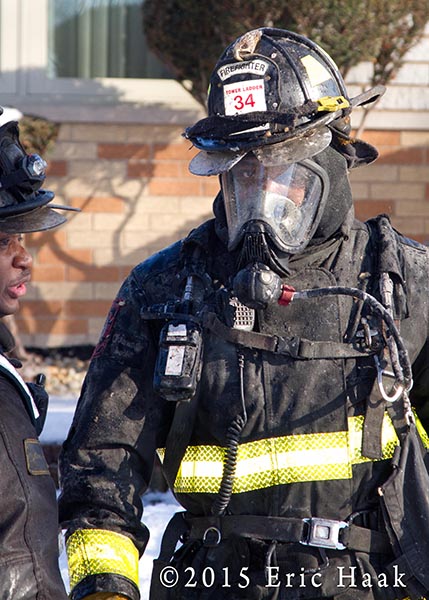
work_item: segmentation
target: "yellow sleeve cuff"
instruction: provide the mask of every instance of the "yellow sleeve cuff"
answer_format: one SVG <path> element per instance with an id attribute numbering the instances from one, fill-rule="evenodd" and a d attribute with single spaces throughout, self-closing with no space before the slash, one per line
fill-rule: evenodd
<path id="1" fill-rule="evenodd" d="M 128 537 L 115 532 L 99 529 L 83 529 L 75 531 L 68 539 L 66 546 L 70 579 L 71 590 L 87 576 L 105 573 L 121 575 L 129 579 L 138 587 L 139 583 L 138 568 L 139 555 L 136 547 Z"/>

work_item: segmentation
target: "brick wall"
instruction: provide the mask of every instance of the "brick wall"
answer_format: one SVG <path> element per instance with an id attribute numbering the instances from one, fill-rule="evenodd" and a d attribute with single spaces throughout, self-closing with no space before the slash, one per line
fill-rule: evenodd
<path id="1" fill-rule="evenodd" d="M 424 243 L 429 242 L 429 131 L 377 131 L 371 130 L 364 133 L 364 139 L 377 147 L 380 155 L 376 162 L 365 168 L 354 170 L 351 175 L 357 216 L 362 220 L 382 212 L 390 215 L 394 226 L 406 235 Z"/>
<path id="2" fill-rule="evenodd" d="M 26 243 L 34 258 L 33 282 L 17 319 L 19 331 L 25 346 L 49 347 L 96 343 L 105 316 L 122 280 L 134 265 L 159 249 L 177 240 L 210 215 L 212 200 L 218 189 L 217 178 L 193 177 L 188 171 L 188 162 L 195 152 L 181 136 L 182 127 L 170 126 L 63 123 L 54 150 L 48 158 L 50 164 L 46 188 L 55 191 L 57 200 L 82 209 L 81 214 L 72 213 L 68 224 L 55 232 L 31 234 L 26 237 Z M 395 226 L 407 235 L 423 242 L 429 241 L 429 131 L 386 131 L 366 130 L 363 138 L 379 147 L 380 157 L 376 164 L 351 172 L 358 218 L 365 219 L 381 212 L 390 214 Z"/>

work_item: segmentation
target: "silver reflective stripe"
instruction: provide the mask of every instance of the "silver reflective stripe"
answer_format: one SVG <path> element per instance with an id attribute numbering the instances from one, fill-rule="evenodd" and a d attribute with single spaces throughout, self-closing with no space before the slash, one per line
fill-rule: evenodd
<path id="1" fill-rule="evenodd" d="M 12 365 L 4 356 L 0 354 L 0 367 L 3 371 L 7 371 L 8 376 L 15 380 L 24 395 L 28 398 L 29 404 L 31 407 L 36 420 L 39 416 L 39 412 L 29 389 L 27 385 L 17 371 Z"/>

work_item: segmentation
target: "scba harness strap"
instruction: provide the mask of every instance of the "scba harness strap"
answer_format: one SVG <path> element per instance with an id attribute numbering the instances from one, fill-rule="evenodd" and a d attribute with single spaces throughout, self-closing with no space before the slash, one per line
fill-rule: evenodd
<path id="1" fill-rule="evenodd" d="M 184 519 L 190 526 L 189 540 L 201 540 L 206 544 L 219 544 L 221 540 L 237 535 L 248 538 L 268 541 L 275 540 L 282 543 L 298 543 L 303 545 L 334 550 L 353 550 L 361 552 L 387 554 L 390 550 L 389 538 L 383 533 L 354 525 L 346 521 L 339 521 L 314 517 L 304 518 L 276 517 L 269 517 L 250 515 L 230 515 L 219 517 L 190 517 L 185 514 Z"/>
<path id="2" fill-rule="evenodd" d="M 218 336 L 231 343 L 249 348 L 267 351 L 288 356 L 297 359 L 307 360 L 320 359 L 355 358 L 359 358 L 375 354 L 380 349 L 373 347 L 369 348 L 363 344 L 334 342 L 330 341 L 313 341 L 298 337 L 285 337 L 274 335 L 267 335 L 261 333 L 234 329 L 224 325 L 214 313 L 205 313 L 203 320 L 204 326 Z"/>
<path id="3" fill-rule="evenodd" d="M 213 313 L 200 311 L 198 318 L 188 314 L 189 319 L 199 321 L 208 330 L 234 344 L 281 354 L 300 360 L 307 360 L 369 357 L 381 351 L 381 341 L 377 336 L 370 337 L 369 344 L 355 337 L 349 342 L 316 341 L 295 337 L 291 338 L 235 329 L 226 325 Z M 382 216 L 369 222 L 368 226 L 378 268 L 388 269 L 394 281 L 394 298 L 396 315 L 400 317 L 408 313 L 404 288 L 403 259 L 399 243 L 387 217 Z M 167 440 L 164 463 L 164 471 L 172 489 L 182 459 L 192 433 L 198 402 L 196 393 L 190 399 L 182 400 L 178 398 L 173 422 Z M 378 389 L 375 384 L 374 391 L 368 401 L 367 418 L 365 418 L 363 442 L 363 454 L 369 458 L 380 458 L 381 446 L 381 430 L 386 403 L 376 395 Z M 208 257 L 206 246 L 211 234 L 206 226 L 202 233 L 192 232 L 182 245 L 182 250 L 185 267 L 191 265 L 191 271 L 195 272 L 196 263 L 199 279 L 205 271 L 204 262 Z M 159 319 L 174 318 L 175 314 L 166 312 L 166 307 L 159 307 L 155 310 L 145 310 L 142 314 L 142 318 Z M 382 274 L 374 273 L 371 277 L 378 280 Z"/>
<path id="4" fill-rule="evenodd" d="M 406 296 L 403 252 L 387 216 L 382 215 L 367 222 L 371 233 L 377 242 L 377 283 L 380 288 L 380 293 L 386 307 L 394 317 L 396 326 L 399 330 L 401 320 L 407 316 L 408 312 Z M 375 380 L 369 397 L 367 400 L 362 442 L 362 455 L 374 460 L 379 460 L 382 456 L 382 425 L 385 412 L 389 407 L 389 413 L 396 427 L 399 428 L 398 412 L 382 393 L 384 374 L 389 372 L 390 358 L 386 348 L 384 354 L 385 369 L 381 370 L 377 364 L 378 375 L 382 377 Z M 392 379 L 388 384 L 392 387 Z M 389 292 L 385 289 L 389 285 Z"/>
<path id="5" fill-rule="evenodd" d="M 289 555 L 289 551 L 293 554 L 293 546 L 303 552 L 312 548 L 319 551 L 323 566 L 329 566 L 326 550 L 333 552 L 339 551 L 384 554 L 390 554 L 390 545 L 387 536 L 379 532 L 356 526 L 352 523 L 318 518 L 295 518 L 267 517 L 251 515 L 232 515 L 217 517 L 195 517 L 186 512 L 177 512 L 168 523 L 162 541 L 159 556 L 154 562 L 151 583 L 150 599 L 163 600 L 171 597 L 165 587 L 160 584 L 162 572 L 174 565 L 179 568 L 181 557 L 202 550 L 202 554 L 219 549 L 220 553 L 225 553 L 229 544 L 235 545 L 238 539 L 251 543 L 256 540 L 265 545 L 265 563 L 269 565 L 273 546 L 285 556 L 281 548 Z M 386 589 L 384 598 L 391 600 L 397 596 L 390 594 L 391 589 Z M 176 552 L 178 540 L 183 544 Z M 205 563 L 199 563 L 202 569 Z"/>

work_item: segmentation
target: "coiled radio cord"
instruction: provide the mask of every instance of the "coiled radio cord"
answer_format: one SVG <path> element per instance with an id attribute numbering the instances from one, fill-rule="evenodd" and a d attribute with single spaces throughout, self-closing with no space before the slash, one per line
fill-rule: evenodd
<path id="1" fill-rule="evenodd" d="M 245 404 L 244 381 L 244 356 L 240 350 L 237 350 L 240 385 L 240 397 L 242 409 L 242 413 L 237 415 L 230 424 L 226 435 L 227 445 L 224 460 L 222 478 L 218 494 L 212 506 L 212 514 L 216 516 L 224 515 L 229 504 L 231 498 L 233 486 L 237 463 L 237 457 L 239 444 L 243 430 L 247 422 L 247 413 Z"/>

